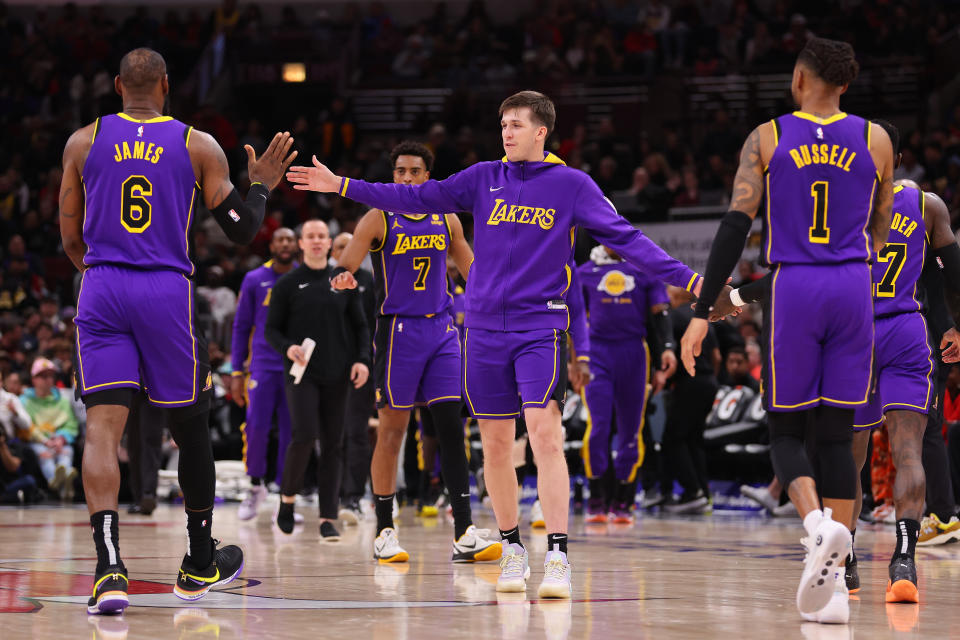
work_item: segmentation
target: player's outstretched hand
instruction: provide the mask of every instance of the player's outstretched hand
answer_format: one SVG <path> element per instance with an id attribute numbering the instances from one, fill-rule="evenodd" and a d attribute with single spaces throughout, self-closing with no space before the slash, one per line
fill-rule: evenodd
<path id="1" fill-rule="evenodd" d="M 681 340 L 681 360 L 686 370 L 690 376 L 695 376 L 695 358 L 701 354 L 702 343 L 706 336 L 708 331 L 709 325 L 707 320 L 700 318 L 692 318 Z"/>
<path id="2" fill-rule="evenodd" d="M 352 365 L 350 378 L 354 385 L 354 387 L 358 389 L 362 387 L 366 384 L 369 374 L 369 369 L 365 364 L 358 362 Z"/>
<path id="3" fill-rule="evenodd" d="M 341 185 L 341 178 L 337 176 L 327 167 L 318 160 L 314 154 L 312 161 L 314 166 L 310 167 L 302 166 L 294 166 L 290 168 L 286 175 L 287 180 L 294 184 L 294 189 L 321 192 L 338 192 Z"/>
<path id="4" fill-rule="evenodd" d="M 248 158 L 248 175 L 251 182 L 259 182 L 272 190 L 279 184 L 285 172 L 297 155 L 297 151 L 289 152 L 294 140 L 289 132 L 277 132 L 263 155 L 258 159 L 255 151 L 251 145 L 244 145 Z"/>
<path id="5" fill-rule="evenodd" d="M 345 271 L 340 273 L 330 280 L 332 288 L 336 290 L 355 289 L 358 285 L 358 284 L 353 274 L 347 271 Z"/>
<path id="6" fill-rule="evenodd" d="M 730 293 L 733 289 L 729 285 L 725 285 L 718 298 L 711 309 L 709 317 L 709 322 L 716 322 L 730 316 L 736 316 L 742 311 L 742 307 L 735 306 L 730 299 Z"/>
<path id="7" fill-rule="evenodd" d="M 953 363 L 960 362 L 960 333 L 954 327 L 943 334 L 940 346 L 943 362 L 948 363 Z"/>

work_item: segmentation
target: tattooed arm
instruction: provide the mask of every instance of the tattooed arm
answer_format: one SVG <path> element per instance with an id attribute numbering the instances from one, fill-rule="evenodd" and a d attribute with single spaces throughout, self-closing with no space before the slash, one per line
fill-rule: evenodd
<path id="1" fill-rule="evenodd" d="M 869 224 L 873 241 L 873 250 L 877 253 L 886 243 L 890 229 L 893 199 L 893 178 L 894 164 L 892 144 L 888 135 L 884 129 L 877 124 L 871 123 L 871 140 L 870 151 L 878 171 L 880 181 Z"/>
<path id="2" fill-rule="evenodd" d="M 63 175 L 60 189 L 59 204 L 60 227 L 63 249 L 79 272 L 86 269 L 82 261 L 87 249 L 82 236 L 84 209 L 84 192 L 82 182 L 82 170 L 92 142 L 94 126 L 93 124 L 76 131 L 69 139 L 63 152 Z"/>

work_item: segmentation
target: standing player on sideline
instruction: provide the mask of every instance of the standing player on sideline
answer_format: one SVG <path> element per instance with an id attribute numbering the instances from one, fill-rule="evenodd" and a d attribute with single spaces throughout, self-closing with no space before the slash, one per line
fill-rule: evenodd
<path id="1" fill-rule="evenodd" d="M 854 409 L 866 404 L 871 385 L 873 338 L 870 261 L 871 247 L 878 252 L 886 242 L 891 220 L 893 157 L 890 138 L 881 127 L 839 110 L 840 97 L 859 72 L 853 49 L 846 43 L 813 37 L 798 57 L 790 90 L 800 110 L 756 127 L 743 146 L 730 207 L 712 246 L 701 300 L 681 342 L 683 364 L 692 375 L 694 358 L 707 331 L 707 316 L 726 278 L 736 265 L 767 185 L 764 258 L 774 269 L 770 306 L 764 339 L 769 341 L 764 371 L 765 404 L 769 414 L 772 463 L 804 522 L 808 553 L 796 600 L 800 613 L 811 614 L 827 606 L 835 589 L 845 590 L 843 576 L 835 571 L 851 549 L 850 523 L 856 495 L 856 474 L 851 448 Z M 803 444 L 807 421 L 813 420 L 820 473 L 819 493 Z"/>
<path id="2" fill-rule="evenodd" d="M 252 485 L 250 492 L 238 508 L 238 519 L 249 520 L 255 517 L 259 506 L 267 497 L 266 479 L 269 437 L 274 417 L 277 425 L 277 484 L 282 483 L 282 473 L 286 450 L 291 438 L 290 416 L 284 393 L 284 373 L 282 357 L 267 343 L 264 332 L 273 287 L 279 277 L 294 268 L 297 245 L 295 232 L 288 228 L 279 228 L 273 234 L 270 245 L 271 260 L 246 274 L 242 283 L 233 324 L 231 355 L 232 360 L 231 395 L 238 407 L 246 405 L 246 419 L 242 429 L 244 446 L 243 455 L 246 470 Z"/>
<path id="3" fill-rule="evenodd" d="M 460 341 L 449 312 L 453 300 L 447 289 L 446 261 L 448 254 L 466 279 L 474 256 L 465 239 L 459 218 L 453 214 L 403 215 L 372 208 L 359 222 L 353 237 L 340 258 L 333 285 L 337 290 L 357 287 L 354 275 L 367 253 L 372 251 L 379 312 L 374 340 L 376 397 L 379 414 L 379 428 L 371 466 L 378 535 L 374 542 L 374 558 L 382 562 L 406 562 L 409 554 L 400 547 L 392 516 L 398 460 L 411 409 L 418 403 L 425 404 L 437 428 L 443 477 L 450 494 L 455 526 L 452 561 L 495 560 L 501 556 L 502 544 L 488 539 L 489 532 L 473 526 L 470 503 L 469 476 L 461 418 Z M 428 181 L 434 154 L 421 143 L 402 142 L 390 152 L 396 184 L 418 185 Z"/>
<path id="4" fill-rule="evenodd" d="M 485 481 L 506 546 L 497 588 L 502 591 L 524 591 L 529 574 L 528 558 L 518 530 L 517 481 L 511 456 L 515 432 L 514 418 L 523 410 L 538 468 L 538 488 L 548 530 L 548 549 L 539 597 L 571 597 L 570 566 L 566 556 L 570 485 L 563 449 L 560 407 L 566 388 L 566 331 L 570 319 L 565 299 L 570 285 L 575 226 L 583 225 L 596 239 L 658 279 L 699 292 L 701 277 L 666 253 L 621 217 L 587 174 L 567 167 L 557 156 L 544 152 L 545 141 L 555 124 L 555 107 L 547 95 L 525 90 L 506 99 L 500 106 L 501 132 L 505 155 L 502 161 L 480 162 L 442 181 L 429 181 L 421 185 L 370 184 L 337 176 L 315 158 L 313 167 L 293 167 L 287 175 L 296 188 L 335 193 L 387 210 L 435 214 L 459 210 L 475 213 L 475 260 L 466 293 L 466 328 L 464 351 L 464 391 L 471 414 L 479 419 L 484 451 Z"/>
<path id="5" fill-rule="evenodd" d="M 667 312 L 669 301 L 665 287 L 622 259 L 610 249 L 599 245 L 591 251 L 591 260 L 580 266 L 578 270 L 589 315 L 590 367 L 594 377 L 586 385 L 583 394 L 590 417 L 584 439 L 582 453 L 590 490 L 585 522 L 606 523 L 609 510 L 615 523 L 632 523 L 636 488 L 636 474 L 644 459 L 643 430 L 648 397 L 647 384 L 651 378 L 648 334 L 653 339 L 655 350 L 660 356 L 659 368 L 672 374 L 677 365 L 672 327 Z M 613 426 L 614 406 L 616 418 L 614 447 L 617 453 L 613 461 L 617 483 L 616 496 L 605 496 L 603 477 L 611 460 L 610 436 Z"/>
<path id="6" fill-rule="evenodd" d="M 152 404 L 170 409 L 170 429 L 180 451 L 179 479 L 187 517 L 188 548 L 173 592 L 182 599 L 197 600 L 213 587 L 232 581 L 243 568 L 243 551 L 233 545 L 218 549 L 211 537 L 215 471 L 208 426 L 208 414 L 212 387 L 205 340 L 195 330 L 194 286 L 189 233 L 199 195 L 232 242 L 250 243 L 262 222 L 269 190 L 276 186 L 297 152 L 288 155 L 293 140 L 288 133 L 276 134 L 261 159 L 246 145 L 251 186 L 245 202 L 230 182 L 229 167 L 222 149 L 211 136 L 161 114 L 169 88 L 164 59 L 153 50 L 141 48 L 124 55 L 114 85 L 124 104 L 123 113 L 105 116 L 75 132 L 66 143 L 60 198 L 60 219 L 63 248 L 83 275 L 77 317 L 78 388 L 87 408 L 87 430 L 83 461 L 83 480 L 97 554 L 95 582 L 87 613 L 115 613 L 127 607 L 127 572 L 119 555 L 117 501 L 120 479 L 116 453 L 133 397 L 142 384 Z"/>

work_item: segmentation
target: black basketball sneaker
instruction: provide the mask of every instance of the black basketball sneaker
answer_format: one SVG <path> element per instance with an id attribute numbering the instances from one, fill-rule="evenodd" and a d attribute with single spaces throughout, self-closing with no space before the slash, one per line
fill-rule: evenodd
<path id="1" fill-rule="evenodd" d="M 895 556 L 889 566 L 889 579 L 886 591 L 886 602 L 896 602 L 919 603 L 919 595 L 916 568 L 914 558 L 906 556 Z"/>
<path id="2" fill-rule="evenodd" d="M 128 594 L 128 581 L 126 568 L 121 565 L 109 567 L 103 572 L 96 574 L 92 595 L 88 601 L 87 612 L 92 615 L 105 614 L 120 614 L 129 605 Z"/>
<path id="3" fill-rule="evenodd" d="M 232 581 L 241 573 L 244 563 L 242 550 L 237 545 L 231 545 L 218 549 L 219 540 L 211 540 L 213 561 L 207 568 L 199 568 L 194 565 L 189 556 L 184 557 L 174 589 L 174 594 L 181 599 L 193 601 L 202 598 L 211 588 L 224 585 Z"/>
<path id="4" fill-rule="evenodd" d="M 851 553 L 847 558 L 845 569 L 845 582 L 848 592 L 851 594 L 857 593 L 860 589 L 860 581 L 857 560 L 855 554 Z"/>

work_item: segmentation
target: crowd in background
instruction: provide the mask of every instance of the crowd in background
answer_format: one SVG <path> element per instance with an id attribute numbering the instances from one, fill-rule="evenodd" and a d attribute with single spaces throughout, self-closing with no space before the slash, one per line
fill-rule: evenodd
<path id="1" fill-rule="evenodd" d="M 50 7 L 23 17 L 0 5 L 0 150 L 0 369 L 4 390 L 0 398 L 0 477 L 7 488 L 17 481 L 9 470 L 15 457 L 41 490 L 68 498 L 83 432 L 84 412 L 73 396 L 76 272 L 62 251 L 57 217 L 61 152 L 70 131 L 120 107 L 112 87 L 120 55 L 145 44 L 164 53 L 172 82 L 185 80 L 210 39 L 220 33 L 270 51 L 307 46 L 314 52 L 352 41 L 363 52 L 352 80 L 358 84 L 421 82 L 452 87 L 475 82 L 506 86 L 624 75 L 649 81 L 679 73 L 704 76 L 760 70 L 789 70 L 799 49 L 813 33 L 848 40 L 863 58 L 915 57 L 930 62 L 935 50 L 955 29 L 960 5 L 919 1 L 807 2 L 780 0 L 538 0 L 517 19 L 500 20 L 493 4 L 474 1 L 458 11 L 438 2 L 426 18 L 410 24 L 382 3 L 285 7 L 278 12 L 228 0 L 214 10 L 140 8 L 118 20 L 102 5 Z M 664 219 L 669 208 L 722 203 L 729 194 L 741 142 L 755 123 L 738 121 L 723 107 L 714 109 L 706 126 L 694 128 L 682 121 L 645 135 L 625 136 L 610 118 L 593 125 L 561 120 L 548 146 L 570 164 L 587 171 L 615 202 L 634 202 L 629 218 L 638 223 Z M 325 104 L 313 104 L 290 122 L 275 122 L 269 114 L 249 118 L 240 107 L 218 109 L 207 103 L 173 115 L 215 135 L 230 157 L 236 185 L 245 192 L 243 144 L 262 150 L 274 129 L 290 129 L 303 159 L 315 153 L 341 173 L 383 182 L 392 179 L 388 151 L 399 138 L 358 129 L 350 101 L 335 96 Z M 337 197 L 299 192 L 283 185 L 272 194 L 262 231 L 248 248 L 231 245 L 209 216 L 199 218 L 193 239 L 202 316 L 211 336 L 211 360 L 220 374 L 229 374 L 229 328 L 243 274 L 263 262 L 274 229 L 317 217 L 328 221 L 332 235 L 351 229 L 364 209 Z M 896 176 L 912 179 L 945 198 L 956 226 L 960 221 L 960 104 L 952 109 L 940 105 L 936 128 L 920 117 L 915 128 L 903 131 L 903 162 Z M 488 121 L 467 110 L 449 110 L 417 131 L 437 157 L 432 177 L 441 179 L 478 161 L 500 157 L 495 132 L 479 131 L 475 123 Z M 717 329 L 720 380 L 755 385 L 760 366 L 760 316 L 747 314 Z M 757 278 L 758 266 L 744 262 L 738 279 Z M 237 428 L 236 415 L 219 413 L 225 429 Z"/>

